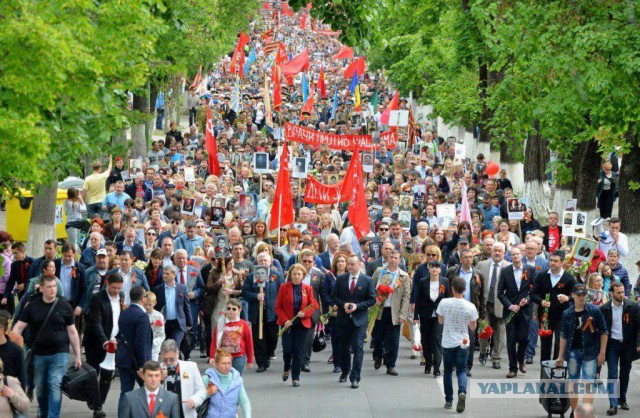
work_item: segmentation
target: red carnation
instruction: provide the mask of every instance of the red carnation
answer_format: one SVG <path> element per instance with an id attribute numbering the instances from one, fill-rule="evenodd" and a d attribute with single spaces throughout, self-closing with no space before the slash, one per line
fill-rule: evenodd
<path id="1" fill-rule="evenodd" d="M 154 323 L 155 326 L 159 327 L 163 326 L 163 325 L 162 321 L 158 319 L 158 321 L 157 319 Z"/>

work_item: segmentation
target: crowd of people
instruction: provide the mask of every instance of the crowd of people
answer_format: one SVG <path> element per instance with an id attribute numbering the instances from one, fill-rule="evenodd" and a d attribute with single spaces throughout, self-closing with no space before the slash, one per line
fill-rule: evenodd
<path id="1" fill-rule="evenodd" d="M 608 416 L 629 408 L 626 396 L 632 362 L 640 354 L 640 313 L 635 298 L 628 244 L 620 219 L 611 216 L 618 181 L 610 160 L 604 157 L 598 185 L 598 206 L 608 225 L 587 263 L 575 258 L 576 237 L 564 235 L 559 214 L 552 211 L 541 220 L 531 208 L 511 203 L 515 191 L 504 170 L 489 175 L 484 154 L 462 161 L 455 157 L 455 141 L 440 137 L 431 125 L 410 120 L 406 129 L 390 128 L 388 110 L 410 110 L 408 101 L 395 97 L 380 73 L 364 72 L 354 92 L 352 78 L 343 77 L 344 60 L 331 58 L 342 47 L 328 28 L 316 23 L 305 24 L 281 4 L 263 9 L 261 22 L 252 24 L 246 49 L 241 51 L 244 77 L 232 70 L 234 59 L 226 58 L 185 89 L 185 109 L 189 116 L 189 133 L 172 121 L 163 138 L 154 137 L 152 149 L 135 162 L 116 157 L 105 167 L 96 160 L 80 191 L 70 187 L 65 204 L 68 240 L 61 245 L 53 239 L 42 243 L 44 256 L 33 258 L 8 233 L 0 233 L 4 272 L 0 278 L 0 373 L 8 377 L 1 389 L 0 410 L 26 412 L 35 389 L 39 417 L 60 417 L 62 380 L 72 351 L 76 368 L 86 362 L 98 372 L 99 398 L 88 405 L 95 418 L 107 416 L 103 409 L 116 371 L 121 382 L 117 416 L 234 417 L 239 405 L 248 418 L 252 407 L 242 381 L 247 371 L 268 372 L 280 341 L 284 363 L 281 378 L 298 388 L 315 352 L 330 343 L 330 370 L 356 390 L 360 386 L 365 340 L 371 344 L 374 370 L 385 366 L 387 376 L 399 376 L 396 366 L 402 335 L 411 341 L 410 355 L 427 375 L 444 376 L 445 408 L 454 408 L 453 372 L 457 373 L 457 412 L 465 411 L 468 378 L 476 361 L 500 370 L 506 362 L 507 379 L 526 373 L 535 356 L 567 365 L 570 378 L 595 382 L 606 362 L 608 379 L 620 379 L 620 396 L 611 396 Z M 371 172 L 364 172 L 363 184 L 369 233 L 361 234 L 349 219 L 349 202 L 309 203 L 306 191 L 310 178 L 296 178 L 289 184 L 296 220 L 284 226 L 271 216 L 283 203 L 274 200 L 280 174 L 285 122 L 326 134 L 359 135 L 394 132 L 398 140 L 376 146 Z M 290 157 L 306 160 L 306 175 L 327 186 L 344 181 L 355 151 L 288 142 Z M 301 73 L 282 82 L 282 106 L 273 108 L 264 80 L 273 73 L 272 44 L 280 42 L 290 58 L 308 47 L 312 63 Z M 206 140 L 207 128 L 214 134 L 218 154 L 212 160 Z M 593 410 L 571 398 L 572 415 Z M 208 360 L 210 367 L 202 373 L 192 355 Z M 453 214 L 438 211 L 443 205 L 455 208 Z M 220 175 L 213 175 L 212 161 L 219 163 Z M 255 156 L 267 156 L 266 170 Z M 332 94 L 323 94 L 321 85 L 326 83 Z M 601 294 L 598 307 L 590 297 Z"/>

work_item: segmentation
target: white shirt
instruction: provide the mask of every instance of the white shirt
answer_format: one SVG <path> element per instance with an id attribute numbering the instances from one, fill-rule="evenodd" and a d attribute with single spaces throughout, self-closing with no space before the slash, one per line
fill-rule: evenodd
<path id="1" fill-rule="evenodd" d="M 519 268 L 515 267 L 515 264 L 513 267 L 514 276 L 516 284 L 518 290 L 520 290 L 522 279 L 523 270 L 523 266 L 522 266 Z"/>
<path id="2" fill-rule="evenodd" d="M 173 263 L 171 259 L 171 256 L 165 256 L 163 259 L 163 268 L 169 266 L 173 265 Z"/>
<path id="3" fill-rule="evenodd" d="M 624 257 L 628 256 L 629 252 L 628 240 L 626 235 L 620 232 L 618 234 L 618 242 L 614 243 L 609 231 L 605 231 L 606 237 L 607 238 L 599 240 L 598 249 L 602 250 L 605 255 L 607 255 L 610 249 L 617 249 L 620 255 L 620 257 Z"/>
<path id="4" fill-rule="evenodd" d="M 465 300 L 470 301 L 471 301 L 471 282 L 473 275 L 473 268 L 470 268 L 468 272 L 465 271 L 463 266 L 461 264 L 459 272 L 459 277 L 465 279 L 466 285 L 464 296 Z"/>
<path id="5" fill-rule="evenodd" d="M 611 339 L 617 340 L 621 342 L 623 341 L 622 322 L 623 313 L 624 305 L 624 301 L 618 308 L 613 301 L 611 305 L 612 309 L 611 336 Z"/>
<path id="6" fill-rule="evenodd" d="M 472 303 L 461 298 L 445 298 L 439 304 L 436 313 L 444 318 L 444 322 L 442 338 L 442 348 L 455 348 L 462 344 L 464 339 L 469 339 L 469 329 L 468 322 L 478 320 L 478 313 L 476 308 Z"/>
<path id="7" fill-rule="evenodd" d="M 114 299 L 107 293 L 111 305 L 112 313 L 112 320 L 113 326 L 111 334 L 109 339 L 115 338 L 119 331 L 118 322 L 121 311 L 120 298 L 118 294 Z"/>
<path id="8" fill-rule="evenodd" d="M 434 302 L 436 301 L 439 295 L 439 286 L 440 282 L 439 280 L 437 281 L 430 281 L 430 299 Z"/>
<path id="9" fill-rule="evenodd" d="M 554 274 L 550 269 L 549 271 L 552 287 L 554 287 L 557 285 L 561 278 L 564 273 L 564 271 L 562 268 L 558 274 L 559 275 L 554 275 Z"/>
<path id="10" fill-rule="evenodd" d="M 131 303 L 130 295 L 130 291 L 132 287 L 132 279 L 133 267 L 129 272 L 125 274 L 120 268 L 118 272 L 123 278 L 123 286 L 122 291 L 124 294 L 124 302 L 125 306 L 129 306 Z"/>

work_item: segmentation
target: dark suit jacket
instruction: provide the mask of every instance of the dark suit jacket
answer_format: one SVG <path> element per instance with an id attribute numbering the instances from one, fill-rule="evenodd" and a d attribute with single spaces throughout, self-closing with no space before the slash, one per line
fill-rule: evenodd
<path id="1" fill-rule="evenodd" d="M 144 250 L 142 246 L 136 243 L 134 243 L 132 247 L 132 253 L 136 260 L 139 260 L 146 261 L 146 257 L 144 253 Z M 124 243 L 123 241 L 116 244 L 117 250 L 117 254 L 119 255 L 121 254 L 123 250 Z"/>
<path id="2" fill-rule="evenodd" d="M 539 305 L 538 318 L 542 318 L 543 308 L 541 303 L 545 298 L 547 294 L 550 294 L 550 298 L 549 319 L 560 320 L 564 311 L 571 306 L 572 302 L 571 298 L 571 294 L 573 287 L 576 283 L 575 278 L 565 270 L 560 280 L 555 287 L 551 287 L 550 269 L 543 274 L 538 275 L 535 281 L 533 290 L 531 293 L 531 300 Z M 557 296 L 562 294 L 568 296 L 570 300 L 562 304 L 558 301 Z"/>
<path id="3" fill-rule="evenodd" d="M 420 279 L 420 280 L 416 285 L 417 287 L 415 297 L 414 319 L 418 319 L 422 321 L 432 318 L 433 313 L 437 308 L 441 300 L 444 298 L 453 296 L 452 295 L 449 282 L 446 278 L 440 277 L 439 282 L 439 295 L 436 301 L 432 301 L 430 295 L 430 277 L 428 276 Z"/>
<path id="4" fill-rule="evenodd" d="M 376 294 L 373 282 L 370 276 L 360 273 L 352 296 L 349 290 L 351 274 L 347 273 L 338 277 L 331 295 L 333 302 L 338 308 L 337 318 L 336 322 L 338 326 L 348 326 L 351 322 L 357 327 L 366 327 L 368 324 L 368 309 L 376 303 Z M 356 310 L 350 314 L 347 314 L 344 309 L 344 303 L 354 303 L 356 306 Z"/>
<path id="5" fill-rule="evenodd" d="M 324 275 L 319 269 L 314 267 L 311 271 L 310 285 L 313 290 L 313 294 L 314 298 L 320 306 L 323 292 L 322 289 L 324 282 Z M 316 325 L 319 321 L 321 313 L 321 309 L 317 309 L 313 314 L 313 321 Z"/>
<path id="6" fill-rule="evenodd" d="M 78 306 L 82 307 L 85 299 L 87 290 L 85 270 L 84 266 L 76 262 L 74 266 L 76 278 L 72 278 L 71 291 L 71 295 L 65 295 L 66 298 L 74 308 Z M 61 259 L 57 259 L 55 262 L 56 270 L 56 277 L 60 278 L 61 266 Z"/>
<path id="7" fill-rule="evenodd" d="M 83 346 L 88 350 L 98 350 L 106 354 L 102 347 L 104 343 L 108 341 L 114 326 L 113 321 L 113 313 L 108 293 L 105 289 L 92 296 L 89 302 L 90 308 L 86 317 L 86 329 L 83 338 Z"/>
<path id="8" fill-rule="evenodd" d="M 119 332 L 117 338 L 118 342 L 118 346 L 115 357 L 116 366 L 120 368 L 139 370 L 146 361 L 151 360 L 152 342 L 152 331 L 149 318 L 146 312 L 140 307 L 132 304 L 121 313 L 118 323 L 119 327 Z"/>
<path id="9" fill-rule="evenodd" d="M 514 273 L 514 267 L 513 264 L 501 269 L 498 283 L 497 294 L 498 298 L 504 307 L 504 312 L 508 312 L 511 305 L 518 305 L 522 299 L 530 300 L 530 293 L 533 287 L 535 279 L 535 267 L 523 266 L 523 271 L 520 289 L 517 288 Z M 531 318 L 532 310 L 532 304 L 528 303 L 520 309 L 517 315 L 523 315 L 527 320 Z"/>
<path id="10" fill-rule="evenodd" d="M 175 286 L 176 318 L 181 330 L 186 332 L 188 327 L 192 327 L 193 322 L 188 298 L 187 297 L 187 290 L 185 286 L 176 281 Z M 165 283 L 161 283 L 153 289 L 157 299 L 157 303 L 155 309 L 162 312 L 166 320 L 166 313 L 164 309 L 166 304 L 165 293 Z"/>
<path id="11" fill-rule="evenodd" d="M 180 418 L 180 402 L 177 395 L 162 388 L 160 388 L 156 398 L 153 412 L 150 415 L 145 388 L 141 387 L 125 394 L 123 401 L 122 411 L 119 418 L 156 418 L 161 411 L 165 418 Z"/>
<path id="12" fill-rule="evenodd" d="M 136 197 L 136 188 L 135 181 L 133 181 L 133 182 L 125 187 L 125 193 L 126 193 L 133 199 L 137 198 Z M 144 202 L 148 202 L 149 201 L 153 198 L 153 194 L 151 188 L 149 188 L 143 181 L 144 198 L 143 197 Z"/>
<path id="13" fill-rule="evenodd" d="M 635 349 L 640 346 L 640 308 L 637 303 L 625 298 L 623 305 L 622 327 L 623 339 L 623 344 L 625 348 L 625 360 L 632 361 L 640 358 L 640 354 Z M 599 308 L 604 317 L 608 332 L 609 338 L 611 337 L 612 313 L 612 300 L 610 300 Z"/>
<path id="14" fill-rule="evenodd" d="M 331 266 L 330 257 L 329 251 L 328 250 L 318 255 L 322 263 L 322 267 L 327 270 L 331 270 Z"/>
<path id="15" fill-rule="evenodd" d="M 272 322 L 276 321 L 277 317 L 275 310 L 276 300 L 280 286 L 285 283 L 284 276 L 272 266 L 270 267 L 269 278 L 264 289 L 265 298 L 264 299 L 264 305 L 266 309 L 267 322 Z M 253 274 L 249 273 L 245 279 L 242 290 L 242 298 L 249 303 L 249 310 L 248 314 L 249 322 L 255 325 L 259 323 L 259 316 L 260 304 L 257 297 L 260 292 L 258 283 L 254 283 Z"/>
<path id="16" fill-rule="evenodd" d="M 485 318 L 485 306 L 486 306 L 484 293 L 479 271 L 475 267 L 472 267 L 471 294 L 471 301 L 476 307 L 479 314 L 479 318 Z M 457 265 L 447 270 L 446 278 L 448 279 L 450 288 L 452 288 L 452 283 L 454 278 L 459 277 L 461 266 Z M 426 263 L 422 264 L 426 266 Z"/>

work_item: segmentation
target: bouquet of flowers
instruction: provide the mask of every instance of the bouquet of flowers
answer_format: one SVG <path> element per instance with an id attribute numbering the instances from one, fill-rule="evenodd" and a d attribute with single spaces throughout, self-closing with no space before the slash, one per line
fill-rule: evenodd
<path id="1" fill-rule="evenodd" d="M 326 325 L 328 323 L 329 319 L 333 314 L 335 312 L 331 306 L 328 311 L 324 314 L 320 316 L 320 322 L 324 325 Z"/>
<path id="2" fill-rule="evenodd" d="M 376 290 L 377 295 L 377 299 L 375 305 L 369 309 L 368 316 L 368 320 L 367 335 L 370 336 L 376 321 L 380 317 L 382 312 L 381 308 L 384 304 L 387 299 L 394 293 L 394 288 L 388 285 L 379 285 Z"/>
<path id="3" fill-rule="evenodd" d="M 305 317 L 309 316 L 314 310 L 319 309 L 318 303 L 314 301 L 314 302 L 306 306 L 302 311 L 305 315 Z M 289 328 L 282 327 L 278 333 L 278 336 L 282 336 L 285 332 L 287 332 Z M 298 316 L 294 316 L 290 321 L 291 321 L 292 325 L 298 318 Z"/>
<path id="4" fill-rule="evenodd" d="M 549 327 L 548 320 L 548 316 L 549 308 L 547 307 L 548 308 L 544 308 L 543 314 L 540 323 L 540 327 L 538 333 L 539 337 L 548 337 L 552 335 L 554 331 L 547 328 Z M 546 294 L 545 301 L 549 302 L 550 300 L 550 294 Z"/>
<path id="5" fill-rule="evenodd" d="M 147 262 L 140 260 L 138 260 L 134 262 L 133 266 L 138 269 L 144 271 L 146 268 L 148 264 Z"/>
<path id="6" fill-rule="evenodd" d="M 483 320 L 479 322 L 480 328 L 480 330 L 478 336 L 479 339 L 489 340 L 492 336 L 494 332 L 493 328 L 489 325 L 487 321 Z"/>

